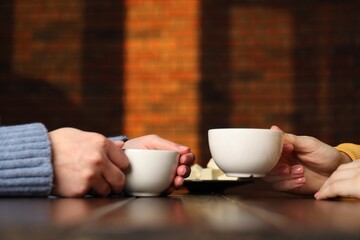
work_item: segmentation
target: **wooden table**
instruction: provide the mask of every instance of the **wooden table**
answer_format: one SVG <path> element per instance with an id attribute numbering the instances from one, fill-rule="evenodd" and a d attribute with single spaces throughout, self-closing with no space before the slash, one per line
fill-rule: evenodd
<path id="1" fill-rule="evenodd" d="M 360 201 L 347 199 L 317 201 L 310 197 L 298 196 L 274 191 L 261 181 L 261 179 L 249 184 L 228 188 L 222 193 L 193 194 L 184 189 L 180 189 L 167 197 L 149 198 L 139 198 L 118 196 L 106 198 L 0 198 L 0 239 L 148 239 L 180 239 L 184 240 L 193 239 L 199 240 L 208 239 L 360 239 Z"/>

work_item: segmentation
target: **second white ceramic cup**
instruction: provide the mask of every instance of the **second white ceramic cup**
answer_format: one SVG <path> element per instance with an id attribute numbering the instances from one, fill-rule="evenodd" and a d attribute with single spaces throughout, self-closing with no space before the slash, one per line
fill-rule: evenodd
<path id="1" fill-rule="evenodd" d="M 208 134 L 209 146 L 212 157 L 218 166 L 227 176 L 244 177 L 262 177 L 272 169 L 280 158 L 283 142 L 283 132 L 279 130 L 248 128 L 220 128 L 218 129 L 209 129 Z"/>

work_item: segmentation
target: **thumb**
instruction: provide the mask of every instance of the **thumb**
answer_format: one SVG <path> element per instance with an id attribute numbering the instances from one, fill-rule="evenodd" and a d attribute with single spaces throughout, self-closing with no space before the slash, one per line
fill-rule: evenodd
<path id="1" fill-rule="evenodd" d="M 181 154 L 189 153 L 191 151 L 189 147 L 181 145 L 177 143 L 159 137 L 155 137 L 157 138 L 153 139 L 153 143 L 152 143 L 156 149 L 173 150 L 178 152 Z"/>

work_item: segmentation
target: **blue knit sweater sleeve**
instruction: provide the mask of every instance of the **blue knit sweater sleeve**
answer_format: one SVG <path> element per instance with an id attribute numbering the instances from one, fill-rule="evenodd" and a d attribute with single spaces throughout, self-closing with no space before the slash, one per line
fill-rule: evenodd
<path id="1" fill-rule="evenodd" d="M 110 140 L 115 141 L 124 141 L 124 142 L 128 140 L 128 138 L 126 136 L 122 135 L 118 136 L 115 136 L 109 137 Z"/>
<path id="2" fill-rule="evenodd" d="M 8 126 L 0 126 L 0 196 L 46 196 L 50 194 L 52 186 L 53 174 L 51 159 L 51 146 L 47 130 L 43 124 L 39 123 L 31 123 L 31 124 Z"/>

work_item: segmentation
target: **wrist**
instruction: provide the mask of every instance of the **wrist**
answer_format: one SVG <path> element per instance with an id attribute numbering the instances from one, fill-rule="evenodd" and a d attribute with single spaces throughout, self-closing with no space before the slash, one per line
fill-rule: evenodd
<path id="1" fill-rule="evenodd" d="M 339 151 L 341 157 L 340 164 L 343 164 L 352 162 L 352 161 L 351 157 L 347 154 L 345 152 Z"/>

